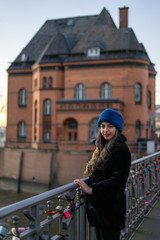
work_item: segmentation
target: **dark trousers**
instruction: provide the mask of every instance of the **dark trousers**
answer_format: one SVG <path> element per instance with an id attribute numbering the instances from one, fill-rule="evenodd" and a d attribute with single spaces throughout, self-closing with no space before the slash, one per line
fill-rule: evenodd
<path id="1" fill-rule="evenodd" d="M 99 227 L 95 227 L 95 231 L 97 240 L 120 240 L 120 231 L 110 231 L 104 227 L 105 228 Z"/>

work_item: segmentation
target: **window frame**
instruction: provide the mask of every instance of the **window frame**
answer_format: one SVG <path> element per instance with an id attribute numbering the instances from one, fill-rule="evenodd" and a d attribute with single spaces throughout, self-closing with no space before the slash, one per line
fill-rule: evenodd
<path id="1" fill-rule="evenodd" d="M 107 83 L 103 83 L 101 86 L 101 99 L 111 99 L 112 94 L 111 90 L 111 86 L 110 83 L 106 82 Z"/>
<path id="2" fill-rule="evenodd" d="M 53 86 L 53 79 L 51 75 L 49 78 L 49 84 L 48 82 L 49 86 L 47 87 L 52 88 Z"/>
<path id="3" fill-rule="evenodd" d="M 151 91 L 148 90 L 147 93 L 147 103 L 148 109 L 151 109 L 151 103 L 152 105 L 151 96 Z"/>
<path id="4" fill-rule="evenodd" d="M 80 83 L 76 85 L 75 92 L 75 97 L 77 100 L 81 100 L 85 99 L 86 95 L 85 97 L 85 85 L 81 83 Z"/>
<path id="5" fill-rule="evenodd" d="M 43 103 L 43 109 L 44 107 L 43 111 L 43 115 L 46 116 L 51 116 L 52 114 L 52 100 L 50 99 L 45 99 Z"/>
<path id="6" fill-rule="evenodd" d="M 43 142 L 46 143 L 50 143 L 51 141 L 51 131 L 46 131 L 44 132 L 43 133 Z M 47 137 L 46 139 L 47 134 L 49 137 L 50 138 Z"/>
<path id="7" fill-rule="evenodd" d="M 91 47 L 93 48 L 88 48 L 88 57 L 96 57 L 100 56 L 100 48 L 98 47 Z"/>
<path id="8" fill-rule="evenodd" d="M 47 78 L 45 77 L 43 77 L 43 86 L 42 86 L 45 90 L 47 87 Z"/>
<path id="9" fill-rule="evenodd" d="M 134 90 L 135 88 L 135 95 L 134 96 L 135 100 L 135 104 L 139 105 L 142 104 L 142 85 L 140 83 L 136 83 L 135 86 Z"/>
<path id="10" fill-rule="evenodd" d="M 98 120 L 98 118 L 94 118 L 90 121 L 90 125 L 88 126 L 90 126 L 89 137 L 90 141 L 94 140 L 97 136 L 98 132 L 97 124 Z"/>
<path id="11" fill-rule="evenodd" d="M 18 139 L 19 141 L 23 141 L 26 140 L 27 136 L 27 125 L 25 121 L 20 121 L 18 124 Z"/>
<path id="12" fill-rule="evenodd" d="M 135 126 L 135 133 L 136 143 L 138 140 L 141 136 L 141 124 L 140 120 L 137 120 Z M 138 134 L 137 135 L 137 133 L 138 133 Z M 138 136 L 138 137 L 137 138 L 137 136 Z"/>
<path id="13" fill-rule="evenodd" d="M 22 107 L 27 107 L 27 91 L 24 87 L 23 89 L 20 89 L 19 92 L 19 97 L 18 104 L 19 102 L 19 107 L 24 108 Z"/>

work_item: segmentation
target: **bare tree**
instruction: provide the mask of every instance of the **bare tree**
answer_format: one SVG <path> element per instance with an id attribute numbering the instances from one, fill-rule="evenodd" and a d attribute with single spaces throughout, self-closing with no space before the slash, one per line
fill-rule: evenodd
<path id="1" fill-rule="evenodd" d="M 7 108 L 7 106 L 6 101 L 1 92 L 0 93 L 0 114 L 4 112 L 6 112 Z"/>

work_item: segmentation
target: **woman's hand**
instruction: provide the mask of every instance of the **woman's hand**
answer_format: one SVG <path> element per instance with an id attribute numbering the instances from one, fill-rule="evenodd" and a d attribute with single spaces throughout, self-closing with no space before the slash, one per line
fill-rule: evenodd
<path id="1" fill-rule="evenodd" d="M 81 188 L 84 192 L 88 194 L 92 194 L 92 188 L 88 186 L 85 182 L 79 179 L 75 179 L 74 182 L 76 182 Z"/>

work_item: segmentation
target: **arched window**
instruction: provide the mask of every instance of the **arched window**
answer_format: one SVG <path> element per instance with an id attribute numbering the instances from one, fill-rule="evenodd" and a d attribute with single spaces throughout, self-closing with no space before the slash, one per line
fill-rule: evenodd
<path id="1" fill-rule="evenodd" d="M 99 118 L 94 118 L 90 123 L 90 140 L 92 140 L 96 138 L 98 131 L 97 125 L 98 119 Z"/>
<path id="2" fill-rule="evenodd" d="M 44 101 L 44 115 L 51 115 L 52 109 L 52 103 L 50 99 L 48 99 Z"/>
<path id="3" fill-rule="evenodd" d="M 135 103 L 137 104 L 141 104 L 142 96 L 141 97 L 142 93 L 142 89 L 141 84 L 137 83 L 136 85 L 135 83 Z"/>
<path id="4" fill-rule="evenodd" d="M 53 81 L 51 75 L 49 78 L 49 88 L 52 88 Z"/>
<path id="5" fill-rule="evenodd" d="M 76 97 L 75 95 L 76 99 L 85 99 L 85 86 L 82 84 L 78 84 L 76 87 Z"/>
<path id="6" fill-rule="evenodd" d="M 140 132 L 141 124 L 140 120 L 137 120 L 136 123 L 135 127 L 136 125 L 136 142 L 140 137 Z"/>
<path id="7" fill-rule="evenodd" d="M 147 93 L 147 103 L 148 109 L 151 109 L 151 92 L 149 90 Z"/>
<path id="8" fill-rule="evenodd" d="M 27 135 L 27 131 L 26 124 L 24 121 L 21 121 L 18 125 L 18 139 L 25 139 Z"/>
<path id="9" fill-rule="evenodd" d="M 47 86 L 47 81 L 46 77 L 43 77 L 43 88 L 46 88 Z"/>
<path id="10" fill-rule="evenodd" d="M 111 97 L 111 85 L 108 83 L 104 83 L 101 87 L 101 98 L 106 99 L 110 99 Z"/>
<path id="11" fill-rule="evenodd" d="M 26 107 L 27 105 L 27 90 L 25 89 L 21 89 L 19 92 L 19 107 Z"/>

